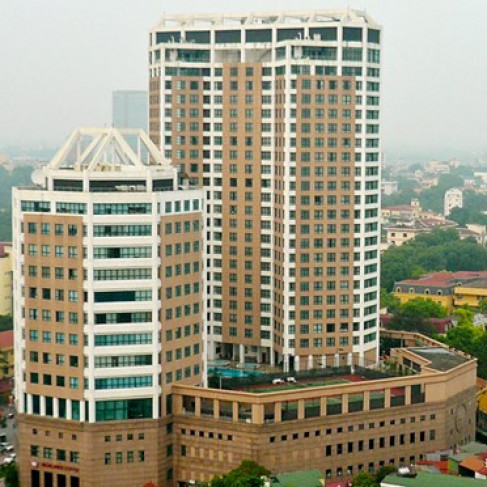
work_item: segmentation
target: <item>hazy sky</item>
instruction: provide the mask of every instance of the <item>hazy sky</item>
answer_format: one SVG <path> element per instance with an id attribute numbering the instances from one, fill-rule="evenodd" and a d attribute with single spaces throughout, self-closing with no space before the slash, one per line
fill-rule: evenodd
<path id="1" fill-rule="evenodd" d="M 384 27 L 383 44 L 383 144 L 385 149 L 395 152 L 474 152 L 487 150 L 487 34 L 485 27 L 487 0 L 295 0 L 206 0 L 179 0 L 175 2 L 156 0 L 0 0 L 0 145 L 59 144 L 75 126 L 103 126 L 111 124 L 111 91 L 119 89 L 147 89 L 147 61 L 148 31 L 163 13 L 220 12 L 240 12 L 269 10 L 308 9 L 343 7 L 365 8 Z"/>

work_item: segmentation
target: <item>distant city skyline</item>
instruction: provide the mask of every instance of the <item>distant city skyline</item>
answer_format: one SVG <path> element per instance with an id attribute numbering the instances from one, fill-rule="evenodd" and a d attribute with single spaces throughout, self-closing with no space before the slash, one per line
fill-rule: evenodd
<path id="1" fill-rule="evenodd" d="M 164 13 L 194 12 L 194 2 L 183 0 L 175 5 L 149 0 L 141 8 L 139 3 L 128 0 L 117 1 L 111 0 L 93 4 L 75 0 L 68 4 L 60 0 L 47 0 L 41 4 L 31 2 L 27 9 L 23 2 L 1 3 L 0 15 L 5 21 L 0 36 L 0 59 L 3 75 L 0 79 L 0 146 L 59 146 L 73 127 L 81 125 L 109 126 L 111 122 L 111 92 L 118 90 L 148 90 L 147 61 L 148 31 Z M 278 5 L 281 10 L 348 7 L 368 10 L 383 26 L 387 46 L 383 60 L 383 149 L 393 156 L 402 157 L 411 154 L 428 154 L 432 157 L 469 156 L 474 159 L 487 151 L 485 138 L 487 99 L 485 92 L 487 72 L 476 56 L 487 48 L 487 40 L 483 31 L 483 19 L 487 13 L 487 2 L 480 0 L 472 0 L 465 4 L 452 0 L 432 0 L 426 3 L 419 0 L 374 0 L 328 1 L 310 0 L 304 5 L 293 0 L 284 0 Z M 274 2 L 267 0 L 228 3 L 216 0 L 209 5 L 197 5 L 198 12 L 226 11 L 231 12 L 276 10 Z"/>

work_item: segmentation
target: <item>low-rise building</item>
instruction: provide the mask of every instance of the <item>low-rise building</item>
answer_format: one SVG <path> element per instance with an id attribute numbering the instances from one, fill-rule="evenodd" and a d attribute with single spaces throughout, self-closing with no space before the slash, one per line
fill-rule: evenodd
<path id="1" fill-rule="evenodd" d="M 422 219 L 424 220 L 402 221 L 383 225 L 383 231 L 385 234 L 385 242 L 388 248 L 390 246 L 400 246 L 406 242 L 414 239 L 419 234 L 429 233 L 438 228 L 445 229 L 455 228 L 457 223 L 449 220 L 445 220 L 445 223 L 435 219 Z"/>
<path id="2" fill-rule="evenodd" d="M 275 473 L 306 469 L 320 469 L 328 480 L 351 477 L 363 470 L 374 471 L 384 465 L 404 465 L 422 458 L 425 452 L 437 449 L 453 448 L 474 438 L 475 420 L 476 367 L 475 359 L 449 349 L 435 341 L 414 333 L 383 331 L 385 335 L 403 346 L 390 352 L 399 371 L 412 375 L 381 377 L 379 373 L 372 379 L 371 371 L 354 365 L 346 367 L 339 375 L 310 379 L 296 375 L 296 383 L 274 384 L 267 378 L 258 376 L 250 379 L 223 379 L 213 388 L 173 385 L 173 405 L 174 448 L 179 456 L 175 469 L 175 477 L 184 483 L 191 479 L 207 482 L 214 473 L 231 470 L 244 459 L 254 459 Z M 416 346 L 419 340 L 423 347 Z"/>
<path id="3" fill-rule="evenodd" d="M 432 300 L 445 307 L 450 311 L 456 307 L 466 305 L 474 307 L 478 306 L 480 300 L 487 298 L 487 271 L 461 271 L 459 272 L 437 272 L 429 274 L 418 279 L 410 279 L 396 282 L 394 285 L 394 294 L 404 303 L 412 299 L 419 297 Z"/>
<path id="4" fill-rule="evenodd" d="M 463 193 L 461 189 L 457 188 L 451 188 L 445 192 L 444 199 L 444 215 L 449 216 L 453 208 L 463 208 Z"/>

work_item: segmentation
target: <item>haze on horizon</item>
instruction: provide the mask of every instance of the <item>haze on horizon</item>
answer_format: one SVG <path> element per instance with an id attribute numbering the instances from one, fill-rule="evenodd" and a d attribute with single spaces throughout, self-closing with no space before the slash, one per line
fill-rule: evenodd
<path id="1" fill-rule="evenodd" d="M 230 4 L 222 0 L 213 0 L 210 4 L 184 0 L 174 3 L 158 0 L 103 0 L 96 2 L 81 0 L 15 0 L 10 2 L 0 0 L 0 147 L 11 145 L 59 145 L 75 126 L 109 126 L 111 122 L 111 92 L 117 89 L 148 89 L 148 31 L 164 13 L 276 11 L 273 0 L 237 0 Z M 383 26 L 382 93 L 383 149 L 387 151 L 462 153 L 477 154 L 486 152 L 487 68 L 482 58 L 487 50 L 484 20 L 487 16 L 487 1 L 429 0 L 306 0 L 280 0 L 278 10 L 307 10 L 349 7 L 366 10 Z"/>

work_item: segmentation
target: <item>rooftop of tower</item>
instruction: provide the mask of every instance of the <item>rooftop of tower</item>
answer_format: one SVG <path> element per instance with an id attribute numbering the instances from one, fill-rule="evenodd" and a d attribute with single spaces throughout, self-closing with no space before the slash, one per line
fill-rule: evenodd
<path id="1" fill-rule="evenodd" d="M 156 147 L 145 132 L 139 129 L 99 128 L 76 128 L 47 166 L 33 172 L 31 178 L 34 185 L 21 186 L 20 189 L 41 190 L 47 189 L 58 191 L 80 192 L 84 191 L 97 192 L 126 192 L 169 191 L 177 188 L 177 171 Z M 182 189 L 189 189 L 186 185 L 182 185 Z"/>
<path id="2" fill-rule="evenodd" d="M 330 23 L 343 22 L 348 24 L 365 25 L 376 28 L 380 27 L 372 17 L 365 11 L 349 9 L 328 9 L 324 10 L 286 11 L 262 12 L 253 12 L 242 14 L 233 14 L 229 13 L 221 14 L 164 14 L 158 23 L 154 26 L 153 30 L 180 27 L 196 27 L 194 28 L 249 26 L 296 25 L 302 25 L 320 23 Z"/>
<path id="3" fill-rule="evenodd" d="M 52 170 L 66 169 L 82 171 L 99 172 L 121 171 L 125 169 L 146 169 L 150 167 L 160 170 L 166 170 L 171 168 L 170 162 L 164 159 L 161 153 L 149 138 L 145 132 L 139 129 L 103 128 L 77 128 L 72 133 L 54 157 L 47 167 Z"/>

